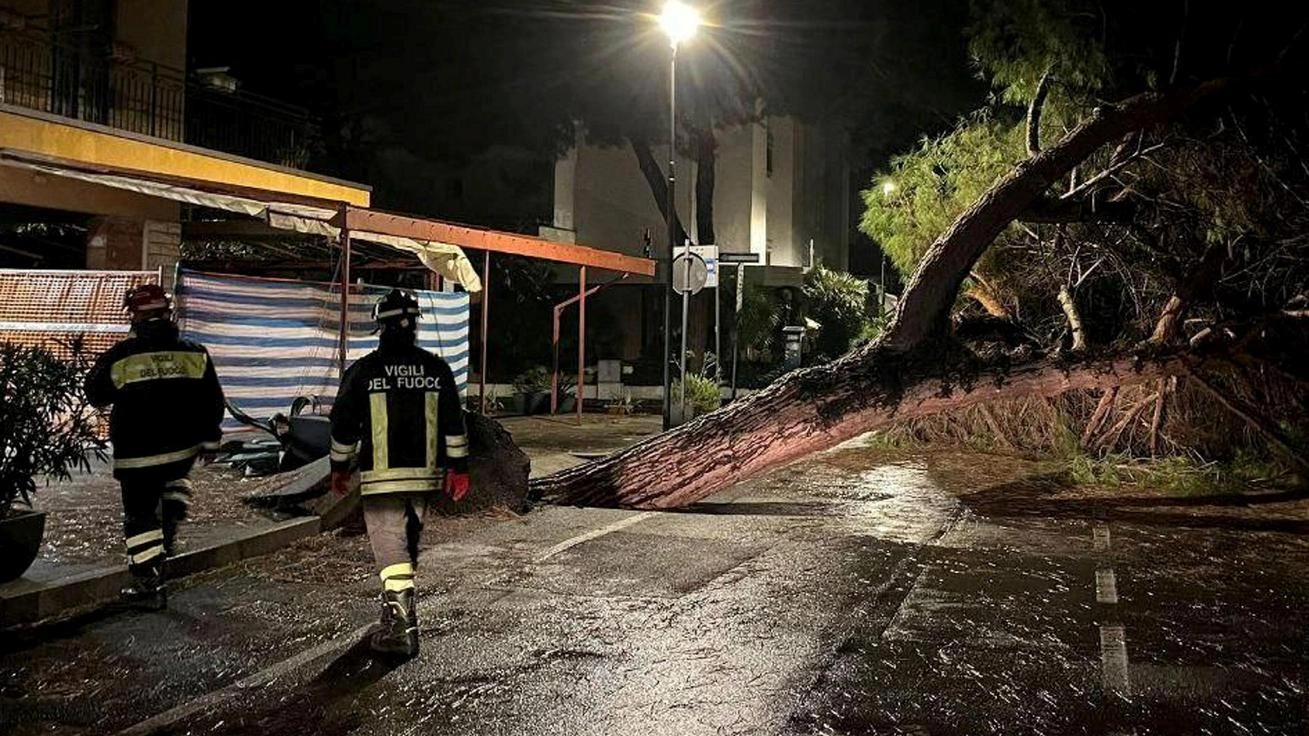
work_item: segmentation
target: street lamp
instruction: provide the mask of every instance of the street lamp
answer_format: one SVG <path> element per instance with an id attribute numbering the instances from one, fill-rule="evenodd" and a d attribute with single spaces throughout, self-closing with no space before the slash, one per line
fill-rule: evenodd
<path id="1" fill-rule="evenodd" d="M 666 215 L 669 247 L 667 276 L 665 283 L 663 362 L 663 429 L 671 428 L 671 395 L 670 360 L 673 263 L 676 251 L 675 166 L 676 120 L 676 72 L 677 52 L 680 44 L 693 37 L 701 22 L 700 16 L 697 10 L 677 0 L 668 0 L 658 21 L 670 42 L 669 131 L 668 153 L 669 157 L 667 203 Z M 681 376 L 683 397 L 687 391 L 685 376 Z"/>

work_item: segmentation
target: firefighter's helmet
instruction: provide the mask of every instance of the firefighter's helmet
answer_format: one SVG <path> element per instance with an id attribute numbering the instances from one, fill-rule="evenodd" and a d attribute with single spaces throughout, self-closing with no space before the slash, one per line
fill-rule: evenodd
<path id="1" fill-rule="evenodd" d="M 416 322 L 421 316 L 420 306 L 416 298 L 409 292 L 399 289 L 393 289 L 375 304 L 373 314 L 374 318 L 380 327 L 398 327 L 404 329 L 412 329 L 416 327 Z"/>
<path id="2" fill-rule="evenodd" d="M 165 317 L 171 312 L 172 303 L 171 298 L 160 285 L 147 283 L 130 288 L 125 294 L 123 305 L 130 314 L 133 321 Z"/>

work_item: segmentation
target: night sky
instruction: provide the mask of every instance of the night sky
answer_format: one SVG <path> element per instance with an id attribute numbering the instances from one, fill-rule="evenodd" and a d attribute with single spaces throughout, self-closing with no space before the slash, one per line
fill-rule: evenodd
<path id="1" fill-rule="evenodd" d="M 514 146 L 548 163 L 567 139 L 567 121 L 582 118 L 597 138 L 619 142 L 631 128 L 662 130 L 666 116 L 666 44 L 653 22 L 659 2 L 591 2 L 558 0 L 473 2 L 309 0 L 291 3 L 244 0 L 192 0 L 190 46 L 193 66 L 230 66 L 244 88 L 307 107 L 324 120 L 325 145 L 314 168 L 374 184 L 378 206 L 494 220 L 492 213 L 460 212 L 431 181 L 431 171 L 455 171 L 492 145 Z M 924 135 L 948 128 L 959 114 L 980 104 L 986 92 L 968 64 L 963 33 L 968 18 L 965 0 L 780 1 L 724 0 L 702 8 L 712 26 L 684 48 L 679 103 L 687 115 L 728 121 L 743 114 L 755 97 L 764 98 L 772 110 L 845 125 L 855 141 L 855 190 L 867 181 L 873 170 Z M 423 185 L 405 179 L 418 168 L 428 175 Z"/>

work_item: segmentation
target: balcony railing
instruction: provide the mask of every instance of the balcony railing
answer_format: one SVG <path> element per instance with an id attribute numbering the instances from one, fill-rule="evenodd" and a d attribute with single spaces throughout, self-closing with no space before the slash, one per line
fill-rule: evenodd
<path id="1" fill-rule="evenodd" d="M 320 128 L 306 110 L 245 92 L 224 90 L 187 76 L 184 72 L 151 62 L 132 59 L 115 59 L 80 48 L 62 46 L 38 34 L 0 30 L 0 102 L 144 135 L 238 155 L 293 168 L 305 168 L 320 141 Z"/>

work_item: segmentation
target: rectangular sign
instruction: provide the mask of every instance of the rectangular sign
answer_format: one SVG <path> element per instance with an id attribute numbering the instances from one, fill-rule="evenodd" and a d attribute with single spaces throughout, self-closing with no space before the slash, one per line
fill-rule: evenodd
<path id="1" fill-rule="evenodd" d="M 719 253 L 718 257 L 718 261 L 724 265 L 733 264 L 758 264 L 761 256 L 757 253 Z"/>

